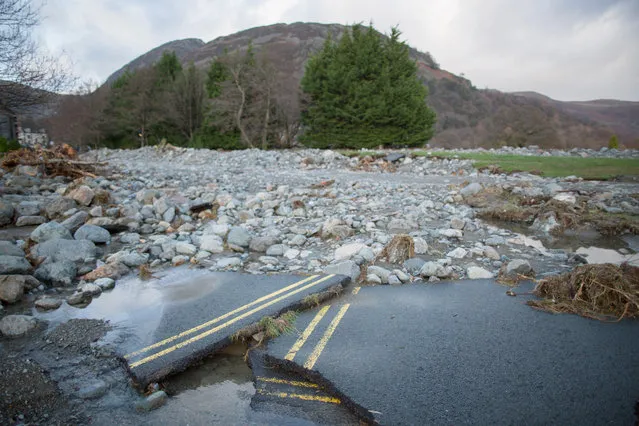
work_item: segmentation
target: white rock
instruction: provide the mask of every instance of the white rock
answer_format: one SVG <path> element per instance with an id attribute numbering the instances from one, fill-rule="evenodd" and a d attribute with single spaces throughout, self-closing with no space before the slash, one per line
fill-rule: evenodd
<path id="1" fill-rule="evenodd" d="M 291 248 L 287 250 L 286 251 L 283 256 L 288 259 L 291 260 L 295 259 L 296 258 L 300 255 L 300 250 Z"/>
<path id="2" fill-rule="evenodd" d="M 439 233 L 440 235 L 449 238 L 455 238 L 460 239 L 464 236 L 463 235 L 462 231 L 457 229 L 443 229 L 445 230 L 440 230 Z"/>
<path id="3" fill-rule="evenodd" d="M 489 271 L 483 268 L 475 266 L 470 266 L 467 270 L 467 274 L 469 279 L 489 279 L 494 277 L 494 275 Z"/>
<path id="4" fill-rule="evenodd" d="M 334 257 L 335 261 L 347 260 L 351 258 L 357 254 L 363 249 L 367 247 L 365 244 L 359 243 L 353 243 L 347 244 L 342 246 L 335 250 Z"/>
<path id="5" fill-rule="evenodd" d="M 429 247 L 427 243 L 423 238 L 419 237 L 416 237 L 412 239 L 414 240 L 415 252 L 417 254 L 426 254 L 428 253 Z"/>
<path id="6" fill-rule="evenodd" d="M 468 252 L 467 250 L 461 247 L 459 247 L 455 249 L 446 254 L 448 255 L 446 256 L 457 259 L 462 259 L 467 256 Z"/>

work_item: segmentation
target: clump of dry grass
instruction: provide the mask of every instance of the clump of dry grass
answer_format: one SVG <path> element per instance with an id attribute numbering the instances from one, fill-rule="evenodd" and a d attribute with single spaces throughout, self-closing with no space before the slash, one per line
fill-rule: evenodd
<path id="1" fill-rule="evenodd" d="M 410 258 L 414 257 L 415 253 L 415 247 L 413 238 L 405 234 L 398 235 L 395 235 L 378 256 L 378 259 L 386 259 L 386 261 L 392 264 L 399 264 Z"/>
<path id="2" fill-rule="evenodd" d="M 534 308 L 554 313 L 571 313 L 600 320 L 613 317 L 617 319 L 639 317 L 639 268 L 625 263 L 621 265 L 605 264 L 579 266 L 570 272 L 541 280 L 537 284 L 532 293 L 543 299 L 526 302 Z"/>
<path id="3" fill-rule="evenodd" d="M 155 277 L 152 272 L 150 267 L 149 264 L 143 264 L 139 266 L 138 276 L 139 278 L 144 281 L 149 280 L 155 278 Z"/>

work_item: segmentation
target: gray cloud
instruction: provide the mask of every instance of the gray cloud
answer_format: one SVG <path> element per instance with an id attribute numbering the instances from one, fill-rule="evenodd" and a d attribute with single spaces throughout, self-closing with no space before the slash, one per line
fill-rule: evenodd
<path id="1" fill-rule="evenodd" d="M 206 41 L 250 27 L 281 22 L 309 21 L 347 24 L 371 20 L 378 29 L 385 31 L 398 23 L 408 42 L 418 49 L 431 52 L 443 68 L 455 73 L 464 73 L 478 87 L 488 87 L 506 91 L 534 90 L 561 100 L 578 100 L 600 98 L 639 100 L 639 41 L 639 3 L 635 0 L 468 0 L 398 0 L 391 2 L 384 0 L 266 0 L 213 1 L 207 0 L 91 0 L 49 0 L 44 10 L 46 17 L 39 32 L 40 39 L 53 53 L 65 49 L 73 58 L 80 77 L 103 80 L 112 72 L 137 56 L 167 41 L 180 38 L 197 37 Z"/>

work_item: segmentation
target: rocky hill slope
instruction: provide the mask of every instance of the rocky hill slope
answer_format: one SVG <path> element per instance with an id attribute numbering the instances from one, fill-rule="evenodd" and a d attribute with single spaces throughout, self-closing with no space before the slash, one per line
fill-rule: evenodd
<path id="1" fill-rule="evenodd" d="M 420 77 L 430 90 L 428 103 L 438 113 L 437 132 L 432 144 L 450 147 L 467 147 L 511 145 L 517 146 L 536 145 L 543 147 L 570 148 L 577 146 L 596 148 L 606 145 L 611 134 L 617 134 L 622 144 L 628 147 L 639 147 L 639 102 L 602 101 L 582 102 L 561 102 L 530 92 L 509 94 L 493 90 L 476 89 L 469 80 L 441 69 L 430 54 L 411 49 L 411 54 L 418 64 Z M 275 60 L 278 71 L 297 81 L 302 78 L 305 63 L 312 54 L 320 49 L 329 33 L 338 38 L 347 27 L 337 24 L 295 23 L 291 24 L 278 24 L 250 29 L 216 39 L 207 43 L 196 39 L 176 40 L 154 49 L 134 60 L 110 76 L 108 81 L 112 81 L 126 69 L 135 69 L 153 64 L 165 50 L 174 50 L 181 60 L 205 67 L 217 56 L 224 52 L 246 47 L 250 40 L 257 51 L 266 49 Z"/>

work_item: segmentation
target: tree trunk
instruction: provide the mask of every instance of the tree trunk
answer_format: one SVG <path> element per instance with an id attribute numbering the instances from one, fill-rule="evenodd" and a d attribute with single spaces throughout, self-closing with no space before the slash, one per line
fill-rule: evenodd
<path id="1" fill-rule="evenodd" d="M 268 129 L 270 118 L 270 101 L 271 103 L 270 94 L 270 87 L 266 94 L 266 108 L 262 133 L 262 149 L 267 150 L 267 145 Z"/>
<path id="2" fill-rule="evenodd" d="M 237 88 L 240 93 L 241 97 L 240 105 L 236 114 L 236 124 L 240 132 L 242 139 L 246 145 L 250 148 L 254 148 L 245 130 L 242 125 L 242 116 L 246 101 L 246 92 L 242 87 L 239 81 L 239 73 L 235 77 L 235 83 Z"/>

